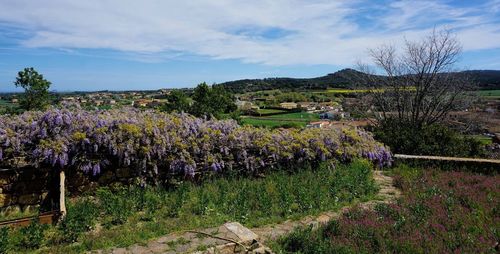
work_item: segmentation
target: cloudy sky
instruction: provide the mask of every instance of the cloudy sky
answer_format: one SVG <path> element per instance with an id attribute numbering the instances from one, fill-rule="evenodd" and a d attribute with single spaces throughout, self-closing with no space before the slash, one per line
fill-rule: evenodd
<path id="1" fill-rule="evenodd" d="M 385 1 L 357 0 L 342 1 L 304 0 L 263 0 L 241 1 L 217 0 L 140 0 L 46 0 L 42 1 L 24 0 L 0 0 L 0 91 L 14 90 L 13 84 L 17 71 L 25 67 L 34 67 L 53 83 L 53 89 L 60 91 L 75 90 L 102 90 L 153 89 L 167 87 L 191 87 L 202 81 L 211 83 L 244 78 L 278 77 L 311 77 L 324 75 L 353 65 L 359 61 L 367 61 L 367 49 L 383 44 L 400 44 L 404 38 L 415 40 L 435 28 L 445 27 L 454 31 L 463 45 L 464 52 L 459 67 L 471 69 L 500 69 L 500 0 L 470 1 Z"/>

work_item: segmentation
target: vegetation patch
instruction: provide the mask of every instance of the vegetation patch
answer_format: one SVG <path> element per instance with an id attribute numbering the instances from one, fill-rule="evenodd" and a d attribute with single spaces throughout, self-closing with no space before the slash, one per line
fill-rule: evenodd
<path id="1" fill-rule="evenodd" d="M 482 97 L 495 98 L 500 98 L 500 90 L 481 90 L 476 92 Z"/>
<path id="2" fill-rule="evenodd" d="M 302 128 L 306 127 L 307 122 L 301 121 L 291 121 L 276 119 L 265 119 L 254 117 L 246 117 L 241 119 L 241 124 L 244 125 L 250 125 L 255 127 L 276 128 Z"/>
<path id="3" fill-rule="evenodd" d="M 88 174 L 98 175 L 107 170 L 126 167 L 130 169 L 143 180 L 152 183 L 167 182 L 174 179 L 202 180 L 205 176 L 238 174 L 243 175 L 255 175 L 270 170 L 278 170 L 311 165 L 327 160 L 336 160 L 342 162 L 361 157 L 383 165 L 390 163 L 392 155 L 383 145 L 375 141 L 370 134 L 361 130 L 337 129 L 333 130 L 305 129 L 271 130 L 238 125 L 234 120 L 207 120 L 184 114 L 167 114 L 154 111 L 124 110 L 96 111 L 92 112 L 80 110 L 52 110 L 42 112 L 26 112 L 19 116 L 0 116 L 0 163 L 6 163 L 20 157 L 24 158 L 27 164 L 36 167 L 46 167 L 55 170 L 82 171 Z"/>
<path id="4" fill-rule="evenodd" d="M 260 178 L 250 178 L 234 177 L 209 180 L 199 185 L 186 181 L 171 189 L 131 187 L 102 188 L 93 196 L 79 198 L 70 202 L 67 218 L 57 227 L 45 227 L 35 223 L 24 229 L 13 229 L 0 231 L 0 247 L 15 252 L 42 247 L 42 252 L 57 253 L 72 253 L 104 248 L 128 246 L 137 243 L 146 243 L 149 239 L 180 230 L 216 226 L 228 221 L 238 221 L 250 227 L 279 222 L 335 209 L 356 201 L 370 199 L 378 191 L 371 174 L 372 165 L 367 161 L 358 160 L 348 165 L 339 165 L 325 162 L 315 169 L 305 168 L 290 174 L 284 171 L 276 172 Z"/>
<path id="5" fill-rule="evenodd" d="M 292 253 L 298 252 L 303 253 L 497 253 L 500 236 L 500 216 L 499 212 L 500 200 L 500 175 L 485 175 L 463 172 L 446 172 L 431 170 L 420 171 L 415 169 L 403 167 L 396 171 L 396 184 L 403 190 L 404 196 L 394 204 L 382 204 L 377 206 L 374 211 L 355 209 L 345 214 L 341 219 L 334 221 L 314 232 L 309 228 L 297 231 L 279 241 L 275 247 L 279 252 Z"/>

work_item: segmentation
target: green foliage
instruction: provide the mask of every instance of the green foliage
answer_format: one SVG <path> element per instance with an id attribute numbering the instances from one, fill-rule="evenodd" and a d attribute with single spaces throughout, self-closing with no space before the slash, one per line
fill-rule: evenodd
<path id="1" fill-rule="evenodd" d="M 335 165 L 325 161 L 311 169 L 307 167 L 293 171 L 282 171 L 270 173 L 263 178 L 252 178 L 237 176 L 209 179 L 202 183 L 183 182 L 169 188 L 132 186 L 126 187 L 100 188 L 92 198 L 83 198 L 69 203 L 67 218 L 58 226 L 50 229 L 56 230 L 54 238 L 49 244 L 47 252 L 54 253 L 84 252 L 94 249 L 115 246 L 126 246 L 180 230 L 216 226 L 228 221 L 239 221 L 250 227 L 274 223 L 290 219 L 294 219 L 328 210 L 335 210 L 355 200 L 370 198 L 377 190 L 371 175 L 372 165 L 366 161 L 355 161 L 348 165 Z M 43 230 L 37 223 L 23 230 L 22 239 L 10 241 L 14 250 L 22 250 L 25 245 L 33 249 L 42 245 Z M 96 224 L 105 225 L 98 233 L 86 234 Z M 79 243 L 68 244 L 75 241 Z"/>
<path id="2" fill-rule="evenodd" d="M 96 204 L 88 199 L 82 199 L 84 200 L 79 200 L 74 203 L 70 203 L 68 207 L 68 211 L 67 215 L 64 219 L 59 226 L 61 233 L 61 240 L 65 242 L 76 242 L 81 235 L 86 232 L 92 229 L 97 221 L 98 215 L 98 208 Z"/>
<path id="3" fill-rule="evenodd" d="M 216 86 L 210 87 L 205 83 L 200 83 L 194 90 L 192 97 L 194 101 L 193 105 L 191 106 L 190 113 L 194 115 L 199 117 L 204 116 L 212 116 L 218 117 L 222 114 L 231 112 L 237 109 L 233 98 L 222 86 Z"/>
<path id="4" fill-rule="evenodd" d="M 426 126 L 425 125 L 420 128 L 407 124 L 392 120 L 386 120 L 381 122 L 374 132 L 375 138 L 389 146 L 394 153 L 429 155 L 454 156 L 475 157 L 485 154 L 484 147 L 480 141 L 472 137 L 462 135 L 458 132 L 443 125 L 437 124 Z"/>
<path id="5" fill-rule="evenodd" d="M 9 228 L 7 227 L 1 227 L 0 230 L 0 254 L 3 254 L 8 252 L 9 250 Z"/>
<path id="6" fill-rule="evenodd" d="M 180 90 L 173 90 L 167 95 L 166 100 L 167 98 L 167 102 L 162 108 L 162 110 L 168 112 L 188 112 L 190 108 L 189 98 L 185 93 Z"/>
<path id="7" fill-rule="evenodd" d="M 33 249 L 40 248 L 42 245 L 45 239 L 44 238 L 44 232 L 48 227 L 49 226 L 40 224 L 37 220 L 33 220 L 28 226 L 20 229 L 19 231 L 21 235 L 20 245 L 28 249 Z"/>
<path id="8" fill-rule="evenodd" d="M 24 88 L 25 92 L 23 96 L 20 101 L 21 107 L 26 110 L 43 110 L 50 104 L 49 88 L 52 83 L 44 79 L 43 75 L 39 74 L 34 68 L 25 68 L 24 70 L 19 72 L 15 82 L 16 87 L 20 87 Z"/>
<path id="9" fill-rule="evenodd" d="M 126 189 L 121 189 L 118 191 L 118 195 L 114 193 L 108 188 L 102 188 L 97 191 L 96 195 L 99 201 L 99 207 L 102 211 L 106 217 L 105 226 L 109 227 L 113 225 L 116 225 L 125 223 L 130 215 L 132 215 L 133 211 L 132 209 L 134 205 L 133 200 L 134 199 L 130 199 Z"/>
<path id="10" fill-rule="evenodd" d="M 296 128 L 300 129 L 305 127 L 306 126 L 306 122 L 302 121 L 288 121 L 277 119 L 269 119 L 251 118 L 247 117 L 249 118 L 242 118 L 241 120 L 241 124 L 244 125 L 251 125 L 256 127 L 277 128 Z"/>

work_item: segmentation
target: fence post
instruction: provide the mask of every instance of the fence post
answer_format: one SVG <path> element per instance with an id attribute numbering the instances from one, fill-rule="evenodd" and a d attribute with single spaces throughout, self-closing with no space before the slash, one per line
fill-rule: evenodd
<path id="1" fill-rule="evenodd" d="M 59 187 L 60 187 L 59 192 L 59 200 L 60 220 L 61 220 L 65 217 L 66 213 L 65 196 L 65 173 L 63 169 L 60 170 L 59 179 L 60 180 Z"/>

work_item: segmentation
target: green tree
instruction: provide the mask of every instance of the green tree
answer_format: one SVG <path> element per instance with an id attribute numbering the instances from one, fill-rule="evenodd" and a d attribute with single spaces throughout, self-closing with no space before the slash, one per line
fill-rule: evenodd
<path id="1" fill-rule="evenodd" d="M 15 82 L 16 87 L 22 87 L 25 91 L 24 95 L 20 101 L 20 105 L 23 109 L 28 110 L 42 110 L 46 108 L 49 104 L 50 100 L 49 93 L 49 88 L 52 83 L 48 81 L 40 74 L 33 68 L 25 68 L 24 70 L 19 72 Z"/>
<path id="2" fill-rule="evenodd" d="M 172 90 L 167 96 L 167 103 L 163 106 L 162 110 L 169 112 L 177 111 L 178 112 L 188 112 L 190 108 L 189 97 L 183 92 L 179 90 Z"/>
<path id="3" fill-rule="evenodd" d="M 194 90 L 192 97 L 194 101 L 193 105 L 191 107 L 190 113 L 194 115 L 199 117 L 204 116 L 211 116 L 220 117 L 220 115 L 225 113 L 229 113 L 237 109 L 235 103 L 234 105 L 234 100 L 231 94 L 226 91 L 222 86 L 216 86 L 210 87 L 205 83 L 200 83 Z"/>

